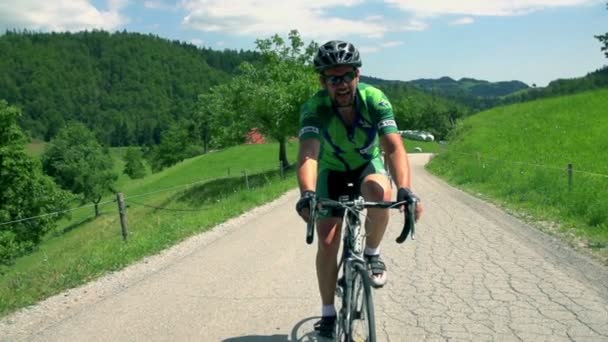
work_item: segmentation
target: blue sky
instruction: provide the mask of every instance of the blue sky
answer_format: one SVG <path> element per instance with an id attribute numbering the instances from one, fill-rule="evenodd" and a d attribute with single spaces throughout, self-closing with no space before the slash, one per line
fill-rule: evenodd
<path id="1" fill-rule="evenodd" d="M 492 81 L 519 80 L 542 87 L 553 79 L 579 77 L 608 64 L 594 35 L 608 33 L 608 13 L 605 0 L 407 0 L 201 0 L 19 0 L 0 0 L 0 29 L 24 28 L 41 31 L 76 31 L 86 29 L 124 30 L 152 34 L 174 40 L 179 40 L 216 49 L 253 49 L 255 39 L 267 37 L 275 33 L 285 36 L 292 29 L 297 29 L 306 41 L 314 40 L 321 43 L 331 39 L 352 41 L 362 52 L 363 74 L 386 79 L 407 80 L 448 76 L 453 78 L 470 77 Z"/>

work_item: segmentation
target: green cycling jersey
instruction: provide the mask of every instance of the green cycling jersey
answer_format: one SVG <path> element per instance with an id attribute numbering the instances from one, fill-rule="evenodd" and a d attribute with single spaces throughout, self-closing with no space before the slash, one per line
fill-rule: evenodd
<path id="1" fill-rule="evenodd" d="M 356 116 L 352 126 L 346 125 L 334 107 L 327 90 L 321 90 L 303 105 L 300 114 L 300 123 L 299 140 L 313 138 L 318 139 L 321 143 L 321 149 L 319 159 L 319 170 L 325 169 L 339 171 L 349 171 L 354 170 L 371 161 L 381 157 L 381 152 L 378 137 L 390 133 L 397 133 L 398 129 L 394 117 L 392 106 L 383 92 L 375 87 L 363 83 L 359 83 L 355 101 Z"/>

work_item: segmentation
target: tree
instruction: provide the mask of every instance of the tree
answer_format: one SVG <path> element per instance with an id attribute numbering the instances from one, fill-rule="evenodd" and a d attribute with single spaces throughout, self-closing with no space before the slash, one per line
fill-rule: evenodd
<path id="1" fill-rule="evenodd" d="M 117 174 L 113 170 L 113 161 L 109 154 L 105 153 L 101 146 L 97 141 L 93 133 L 80 123 L 72 123 L 65 126 L 49 144 L 43 155 L 43 167 L 45 172 L 52 177 L 63 188 L 81 196 L 83 203 L 92 202 L 95 206 L 95 217 L 99 216 L 99 210 L 98 206 L 104 194 L 113 190 L 113 185 L 117 178 Z"/>
<path id="2" fill-rule="evenodd" d="M 278 141 L 280 146 L 279 160 L 283 166 L 289 165 L 286 150 L 286 143 L 288 138 L 297 134 L 300 107 L 318 88 L 318 77 L 309 65 L 318 45 L 312 41 L 306 48 L 297 30 L 293 30 L 288 35 L 289 45 L 277 34 L 269 38 L 256 40 L 257 51 L 262 55 L 261 63 L 255 64 L 244 62 L 239 66 L 240 74 L 228 83 L 214 87 L 207 93 L 199 97 L 199 115 L 208 118 L 212 139 L 221 144 L 244 138 L 247 132 L 255 128 L 261 133 Z"/>
<path id="3" fill-rule="evenodd" d="M 8 105 L 6 101 L 0 100 L 0 157 L 0 223 L 4 223 L 66 210 L 72 197 L 69 192 L 61 190 L 50 177 L 44 175 L 39 161 L 29 156 L 25 151 L 26 137 L 16 123 L 21 113 L 17 108 Z M 32 249 L 40 240 L 42 236 L 54 227 L 56 221 L 66 214 L 55 214 L 0 226 L 0 264 L 9 264 L 18 256 Z"/>
<path id="4" fill-rule="evenodd" d="M 137 179 L 142 178 L 146 175 L 146 170 L 142 160 L 142 153 L 140 149 L 136 148 L 129 148 L 126 153 L 124 157 L 125 164 L 124 173 L 128 175 L 132 179 Z"/>
<path id="5" fill-rule="evenodd" d="M 160 144 L 155 148 L 152 154 L 152 168 L 157 171 L 175 164 L 187 158 L 202 154 L 202 148 L 200 145 L 200 129 L 195 121 L 189 120 L 184 120 L 170 125 L 169 129 L 163 134 Z"/>
<path id="6" fill-rule="evenodd" d="M 230 82 L 213 87 L 206 93 L 199 95 L 197 117 L 202 129 L 201 135 L 206 146 L 211 145 L 215 147 L 226 147 L 244 143 L 246 134 L 251 128 L 252 124 L 243 109 L 244 98 L 243 94 L 248 91 L 245 78 L 241 77 L 236 77 Z"/>
<path id="7" fill-rule="evenodd" d="M 608 32 L 602 35 L 595 36 L 603 45 L 601 49 L 601 52 L 602 50 L 607 58 L 608 58 Z M 606 6 L 608 10 L 608 2 L 606 5 Z"/>

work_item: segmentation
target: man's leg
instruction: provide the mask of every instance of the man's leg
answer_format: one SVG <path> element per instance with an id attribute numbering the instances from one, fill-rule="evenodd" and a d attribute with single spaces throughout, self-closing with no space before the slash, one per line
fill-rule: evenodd
<path id="1" fill-rule="evenodd" d="M 368 235 L 366 239 L 366 247 L 375 249 L 378 248 L 388 225 L 389 214 L 387 209 L 370 208 L 367 211 L 366 230 Z M 362 196 L 368 201 L 392 201 L 392 193 L 390 181 L 386 175 L 378 174 L 370 174 L 364 178 L 361 187 Z"/>
<path id="2" fill-rule="evenodd" d="M 376 287 L 382 287 L 386 282 L 387 278 L 385 265 L 380 256 L 380 251 L 379 247 L 387 227 L 389 218 L 388 209 L 371 208 L 367 210 L 367 218 L 365 226 L 367 234 L 365 254 L 372 272 L 372 284 Z M 392 194 L 390 180 L 386 175 L 374 173 L 366 176 L 363 181 L 361 187 L 361 192 L 364 198 L 369 201 L 392 201 Z"/>
<path id="3" fill-rule="evenodd" d="M 337 256 L 340 244 L 341 236 L 341 219 L 337 218 L 325 218 L 319 220 L 317 225 L 318 239 L 318 247 L 316 259 L 316 265 L 318 282 L 322 303 L 322 318 L 319 322 L 315 323 L 315 328 L 322 337 L 334 338 L 335 325 L 337 317 L 334 299 L 338 271 L 337 264 Z"/>
<path id="4" fill-rule="evenodd" d="M 340 245 L 341 235 L 341 218 L 328 218 L 320 219 L 317 225 L 318 239 L 318 247 L 316 259 L 316 265 L 319 288 L 323 306 L 334 305 L 334 298 L 338 272 L 337 263 L 337 256 Z"/>

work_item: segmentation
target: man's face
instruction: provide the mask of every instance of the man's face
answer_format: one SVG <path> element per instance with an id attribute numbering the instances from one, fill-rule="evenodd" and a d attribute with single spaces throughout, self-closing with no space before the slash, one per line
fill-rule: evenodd
<path id="1" fill-rule="evenodd" d="M 321 82 L 328 91 L 331 98 L 338 107 L 348 107 L 353 105 L 359 78 L 359 70 L 350 66 L 346 65 L 344 66 L 339 66 L 325 70 L 321 76 Z"/>

